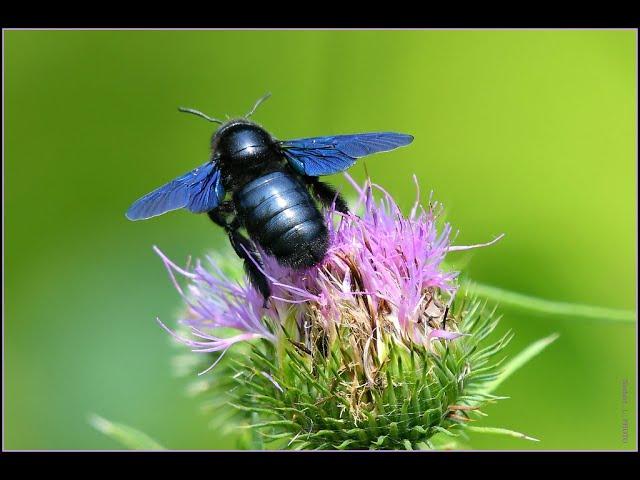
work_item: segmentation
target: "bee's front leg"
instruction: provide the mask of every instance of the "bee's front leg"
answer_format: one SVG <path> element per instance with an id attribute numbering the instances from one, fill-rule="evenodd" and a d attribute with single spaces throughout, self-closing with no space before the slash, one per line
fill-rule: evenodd
<path id="1" fill-rule="evenodd" d="M 219 206 L 214 209 L 207 212 L 210 219 L 217 225 L 222 227 L 226 230 L 230 229 L 230 224 L 227 220 L 230 215 L 234 212 L 234 204 L 230 201 L 223 201 Z"/>

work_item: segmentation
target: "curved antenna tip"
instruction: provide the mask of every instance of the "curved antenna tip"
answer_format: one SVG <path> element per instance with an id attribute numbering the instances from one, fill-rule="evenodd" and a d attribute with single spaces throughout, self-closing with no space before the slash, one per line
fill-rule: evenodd
<path id="1" fill-rule="evenodd" d="M 189 113 L 200 117 L 210 122 L 215 123 L 222 125 L 224 122 L 218 119 L 211 117 L 210 117 L 202 112 L 199 111 L 191 108 L 182 107 L 178 107 L 178 111 L 182 112 L 183 113 Z"/>
<path id="2" fill-rule="evenodd" d="M 252 108 L 245 116 L 245 118 L 248 118 L 253 115 L 259 106 L 265 101 L 271 97 L 271 92 L 268 92 L 258 99 Z"/>

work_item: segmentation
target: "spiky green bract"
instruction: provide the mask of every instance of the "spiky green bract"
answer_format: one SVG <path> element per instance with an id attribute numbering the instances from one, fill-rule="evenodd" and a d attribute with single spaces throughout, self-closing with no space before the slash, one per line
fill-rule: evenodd
<path id="1" fill-rule="evenodd" d="M 278 345 L 259 340 L 222 361 L 213 375 L 202 381 L 203 391 L 209 392 L 220 408 L 216 413 L 216 423 L 231 428 L 246 427 L 245 447 L 262 448 L 261 442 L 272 448 L 295 449 L 435 449 L 464 436 L 465 429 L 481 416 L 481 407 L 502 397 L 486 393 L 486 386 L 500 375 L 499 353 L 511 339 L 510 332 L 490 342 L 487 338 L 499 323 L 494 313 L 474 299 L 460 295 L 453 304 L 447 320 L 451 327 L 466 335 L 449 342 L 433 341 L 430 347 L 399 343 L 391 338 L 379 338 L 377 355 L 368 356 L 370 365 L 358 364 L 357 346 L 344 342 L 334 342 L 328 351 L 311 353 L 291 340 Z M 350 333 L 345 330 L 338 333 L 341 337 Z"/>

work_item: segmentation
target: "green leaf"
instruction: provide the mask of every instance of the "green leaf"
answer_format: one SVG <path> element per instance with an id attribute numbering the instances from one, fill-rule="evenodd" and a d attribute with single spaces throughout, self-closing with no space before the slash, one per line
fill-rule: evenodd
<path id="1" fill-rule="evenodd" d="M 99 416 L 94 414 L 89 417 L 89 421 L 94 428 L 106 435 L 117 441 L 129 449 L 138 450 L 166 450 L 166 448 L 159 444 L 145 433 L 123 424 L 114 423 Z"/>
<path id="2" fill-rule="evenodd" d="M 478 433 L 493 434 L 510 436 L 527 440 L 538 442 L 539 440 L 535 438 L 526 435 L 522 433 L 507 429 L 502 428 L 490 427 L 483 427 L 467 426 L 465 430 Z"/>
<path id="3" fill-rule="evenodd" d="M 531 344 L 508 362 L 497 379 L 487 384 L 484 390 L 488 393 L 494 391 L 500 384 L 528 362 L 530 360 L 540 353 L 549 345 L 555 341 L 559 336 L 559 334 L 555 333 Z"/>
<path id="4" fill-rule="evenodd" d="M 548 314 L 590 318 L 606 321 L 614 322 L 635 323 L 636 319 L 636 312 L 628 310 L 613 309 L 595 306 L 562 302 L 551 301 L 509 291 L 495 287 L 474 282 L 470 282 L 469 286 L 469 290 L 481 297 L 493 300 L 505 305 L 509 305 Z"/>

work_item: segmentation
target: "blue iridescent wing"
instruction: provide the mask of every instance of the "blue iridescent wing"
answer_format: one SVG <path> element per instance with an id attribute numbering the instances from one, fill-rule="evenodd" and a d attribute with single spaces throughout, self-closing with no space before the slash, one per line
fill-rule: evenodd
<path id="1" fill-rule="evenodd" d="M 316 176 L 329 175 L 345 170 L 353 165 L 358 158 L 380 152 L 389 151 L 399 147 L 408 145 L 414 139 L 411 135 L 389 132 L 369 133 L 318 137 L 290 140 L 280 142 L 281 149 L 285 157 L 291 165 L 298 173 L 309 176 Z"/>
<path id="2" fill-rule="evenodd" d="M 194 213 L 202 213 L 216 208 L 224 197 L 224 190 L 222 186 L 220 171 L 216 163 L 209 162 L 177 178 L 144 196 L 131 205 L 125 216 L 130 220 L 142 220 L 163 214 L 169 211 L 181 208 L 185 208 Z"/>

